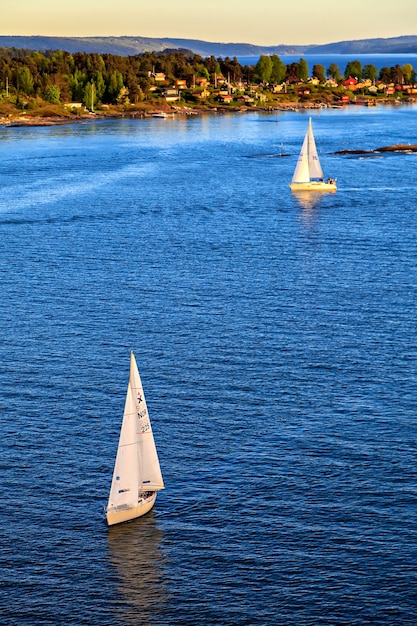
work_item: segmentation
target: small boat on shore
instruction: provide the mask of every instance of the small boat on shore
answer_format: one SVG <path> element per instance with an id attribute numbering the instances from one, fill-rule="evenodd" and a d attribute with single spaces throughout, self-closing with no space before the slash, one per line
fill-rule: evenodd
<path id="1" fill-rule="evenodd" d="M 164 485 L 142 385 L 133 351 L 130 358 L 130 374 L 123 418 L 109 498 L 106 513 L 107 522 L 109 526 L 134 519 L 142 516 L 152 509 L 158 490 L 164 489 Z"/>
<path id="2" fill-rule="evenodd" d="M 299 156 L 290 187 L 292 191 L 337 191 L 336 180 L 329 178 L 325 181 L 316 146 L 312 126 L 312 121 L 309 117 L 309 123 Z"/>

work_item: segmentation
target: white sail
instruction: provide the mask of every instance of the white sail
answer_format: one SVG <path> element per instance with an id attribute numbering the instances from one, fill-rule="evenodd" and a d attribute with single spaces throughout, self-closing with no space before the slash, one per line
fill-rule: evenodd
<path id="1" fill-rule="evenodd" d="M 139 484 L 139 469 L 137 415 L 135 401 L 130 382 L 129 381 L 121 430 L 108 503 L 108 509 L 116 509 L 123 506 L 129 508 L 136 506 L 138 496 Z"/>
<path id="2" fill-rule="evenodd" d="M 293 183 L 302 183 L 309 182 L 310 178 L 309 166 L 308 149 L 308 131 L 307 131 L 304 139 L 297 163 L 292 180 Z"/>
<path id="3" fill-rule="evenodd" d="M 148 490 L 159 490 L 164 488 L 164 485 L 153 435 L 147 407 L 142 385 L 135 358 L 133 353 L 131 353 L 130 383 L 134 397 L 137 415 L 138 437 L 139 475 L 139 487 Z"/>
<path id="4" fill-rule="evenodd" d="M 309 118 L 309 123 L 295 169 L 293 177 L 290 184 L 292 191 L 336 191 L 336 179 L 329 179 L 325 182 L 322 168 L 319 160 L 318 153 L 314 137 L 311 118 Z"/>
<path id="5" fill-rule="evenodd" d="M 292 180 L 293 183 L 306 183 L 313 179 L 323 179 L 323 172 L 320 163 L 314 137 L 312 127 L 312 122 L 310 117 L 309 123 L 302 146 L 294 173 Z"/>
<path id="6" fill-rule="evenodd" d="M 308 132 L 308 157 L 309 167 L 310 179 L 318 178 L 319 179 L 323 179 L 323 172 L 320 163 L 317 150 L 312 128 L 312 121 L 310 117 L 309 121 Z"/>
<path id="7" fill-rule="evenodd" d="M 319 157 L 313 133 L 313 128 L 310 117 L 308 124 L 308 128 L 303 141 L 294 174 L 291 182 L 296 183 L 308 183 L 313 178 L 323 178 L 323 171 L 320 164 Z"/>
<path id="8" fill-rule="evenodd" d="M 131 352 L 130 369 L 130 375 L 120 436 L 107 509 L 107 513 L 122 509 L 132 509 L 138 506 L 141 491 L 148 492 L 163 489 L 164 485 L 142 385 L 134 355 Z"/>

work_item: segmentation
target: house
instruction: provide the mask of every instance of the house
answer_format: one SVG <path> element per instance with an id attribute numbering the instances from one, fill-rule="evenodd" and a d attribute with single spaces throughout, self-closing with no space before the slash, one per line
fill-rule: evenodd
<path id="1" fill-rule="evenodd" d="M 180 95 L 178 89 L 172 88 L 167 88 L 162 90 L 162 94 L 165 98 L 166 102 L 174 102 L 179 100 L 180 99 Z"/>
<path id="2" fill-rule="evenodd" d="M 64 106 L 64 108 L 73 109 L 80 109 L 84 107 L 84 104 L 80 102 L 72 102 L 70 103 L 66 103 Z"/>
<path id="3" fill-rule="evenodd" d="M 357 83 L 356 88 L 359 90 L 361 90 L 370 89 L 368 88 L 372 86 L 372 81 L 369 79 L 362 79 Z"/>
<path id="4" fill-rule="evenodd" d="M 254 99 L 247 95 L 241 95 L 236 98 L 237 101 L 242 102 L 245 104 L 249 105 L 253 103 L 254 101 Z"/>
<path id="5" fill-rule="evenodd" d="M 233 95 L 226 93 L 227 94 L 221 93 L 220 92 L 217 98 L 218 100 L 224 104 L 230 104 L 233 100 Z"/>
<path id="6" fill-rule="evenodd" d="M 355 90 L 356 87 L 358 82 L 356 78 L 349 77 L 349 78 L 344 81 L 343 84 L 343 85 L 346 89 Z"/>
<path id="7" fill-rule="evenodd" d="M 277 93 L 286 92 L 286 87 L 287 87 L 286 83 L 281 83 L 283 84 L 275 84 L 271 87 L 271 91 L 274 93 Z"/>
<path id="8" fill-rule="evenodd" d="M 203 87 L 207 87 L 209 83 L 208 79 L 204 77 L 197 77 L 195 80 L 195 84 L 198 86 Z"/>
<path id="9" fill-rule="evenodd" d="M 178 89 L 187 89 L 187 84 L 186 80 L 181 79 L 177 79 L 176 81 L 175 79 L 174 86 Z"/>
<path id="10" fill-rule="evenodd" d="M 210 91 L 206 89 L 201 89 L 203 90 L 196 90 L 191 93 L 192 97 L 193 97 L 200 100 L 208 98 L 210 95 Z"/>

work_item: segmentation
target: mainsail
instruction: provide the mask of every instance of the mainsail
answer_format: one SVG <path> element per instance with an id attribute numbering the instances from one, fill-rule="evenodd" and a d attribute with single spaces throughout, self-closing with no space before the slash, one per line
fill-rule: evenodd
<path id="1" fill-rule="evenodd" d="M 107 510 L 136 507 L 138 503 L 138 494 L 141 490 L 146 491 L 156 491 L 164 488 L 163 480 L 142 385 L 135 358 L 132 351 L 130 363 L 130 374 L 123 418 L 108 505 Z"/>
<path id="2" fill-rule="evenodd" d="M 292 180 L 292 183 L 306 183 L 314 179 L 323 179 L 323 172 L 320 163 L 317 150 L 312 128 L 312 122 L 310 117 L 308 127 L 302 146 Z"/>

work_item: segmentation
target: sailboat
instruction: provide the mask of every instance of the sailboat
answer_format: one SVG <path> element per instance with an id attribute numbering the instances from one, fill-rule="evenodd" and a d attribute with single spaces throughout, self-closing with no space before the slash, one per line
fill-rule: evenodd
<path id="1" fill-rule="evenodd" d="M 312 121 L 310 117 L 308 127 L 302 146 L 292 180 L 290 184 L 291 191 L 336 191 L 336 180 L 330 178 L 324 181 L 324 175 L 321 167 L 315 142 L 312 126 Z"/>
<path id="2" fill-rule="evenodd" d="M 106 510 L 106 518 L 109 526 L 134 519 L 144 515 L 151 510 L 155 502 L 157 490 L 165 489 L 145 398 L 135 356 L 131 351 L 130 360 L 130 373 L 123 418 L 113 475 L 109 498 Z"/>

